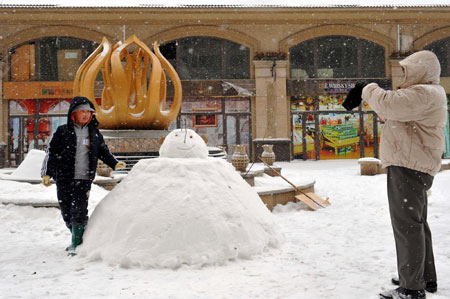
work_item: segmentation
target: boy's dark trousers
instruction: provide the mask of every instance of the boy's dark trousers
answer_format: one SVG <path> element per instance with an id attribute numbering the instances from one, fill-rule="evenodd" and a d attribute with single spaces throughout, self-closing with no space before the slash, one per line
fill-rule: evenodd
<path id="1" fill-rule="evenodd" d="M 426 281 L 437 281 L 433 252 L 431 233 L 427 221 L 427 205 L 428 203 L 426 191 L 431 188 L 434 177 L 429 174 L 398 166 L 389 166 L 387 176 L 387 185 L 390 215 L 394 233 L 397 255 L 397 264 L 400 283 L 400 286 L 408 289 L 415 290 L 424 289 Z"/>
<path id="2" fill-rule="evenodd" d="M 92 184 L 90 180 L 56 180 L 57 192 L 57 196 L 63 219 L 67 227 L 71 230 L 73 225 L 76 226 L 86 226 L 88 219 L 88 202 L 89 192 Z"/>

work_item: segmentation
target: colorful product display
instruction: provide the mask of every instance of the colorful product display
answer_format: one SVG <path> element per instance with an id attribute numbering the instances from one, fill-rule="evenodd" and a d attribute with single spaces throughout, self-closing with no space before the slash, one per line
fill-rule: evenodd
<path id="1" fill-rule="evenodd" d="M 349 152 L 356 150 L 357 145 L 359 141 L 359 138 L 357 130 L 353 125 L 340 124 L 336 125 L 325 125 L 321 126 L 322 133 L 324 140 L 324 146 L 332 147 L 337 155 L 343 155 Z"/>

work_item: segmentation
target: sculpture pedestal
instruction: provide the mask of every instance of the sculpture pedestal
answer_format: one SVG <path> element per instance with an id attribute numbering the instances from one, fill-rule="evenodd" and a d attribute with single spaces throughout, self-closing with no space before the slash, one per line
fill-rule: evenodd
<path id="1" fill-rule="evenodd" d="M 159 156 L 160 142 L 161 137 L 166 137 L 170 132 L 167 130 L 100 130 L 104 137 L 104 139 L 110 150 L 118 160 L 126 163 L 128 167 L 118 172 L 128 172 L 139 160 L 149 158 L 155 158 Z"/>
<path id="2" fill-rule="evenodd" d="M 170 131 L 166 130 L 101 130 L 102 135 L 103 134 L 105 141 L 109 148 L 112 153 L 158 153 L 161 145 L 160 142 L 160 138 L 168 135 Z"/>

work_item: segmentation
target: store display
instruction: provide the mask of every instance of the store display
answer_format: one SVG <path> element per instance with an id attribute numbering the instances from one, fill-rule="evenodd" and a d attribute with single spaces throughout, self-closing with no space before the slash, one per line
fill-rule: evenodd
<path id="1" fill-rule="evenodd" d="M 335 155 L 343 155 L 349 152 L 356 150 L 357 145 L 359 142 L 359 138 L 357 130 L 353 125 L 340 124 L 338 125 L 325 125 L 321 126 L 321 129 L 324 140 L 324 146 L 332 147 L 335 151 Z"/>

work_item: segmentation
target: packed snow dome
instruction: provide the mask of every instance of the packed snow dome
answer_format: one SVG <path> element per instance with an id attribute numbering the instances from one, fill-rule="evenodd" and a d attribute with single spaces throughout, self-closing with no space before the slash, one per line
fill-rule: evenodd
<path id="1" fill-rule="evenodd" d="M 196 266 L 224 264 L 227 260 L 247 257 L 260 253 L 267 248 L 278 246 L 282 238 L 277 231 L 272 215 L 264 205 L 256 192 L 244 181 L 231 164 L 222 159 L 207 157 L 207 148 L 203 140 L 192 130 L 181 129 L 172 131 L 166 138 L 160 150 L 160 158 L 142 160 L 136 164 L 125 179 L 98 204 L 89 221 L 83 243 L 78 249 L 79 254 L 92 260 L 100 259 L 112 265 L 165 268 L 177 268 L 183 265 Z"/>

